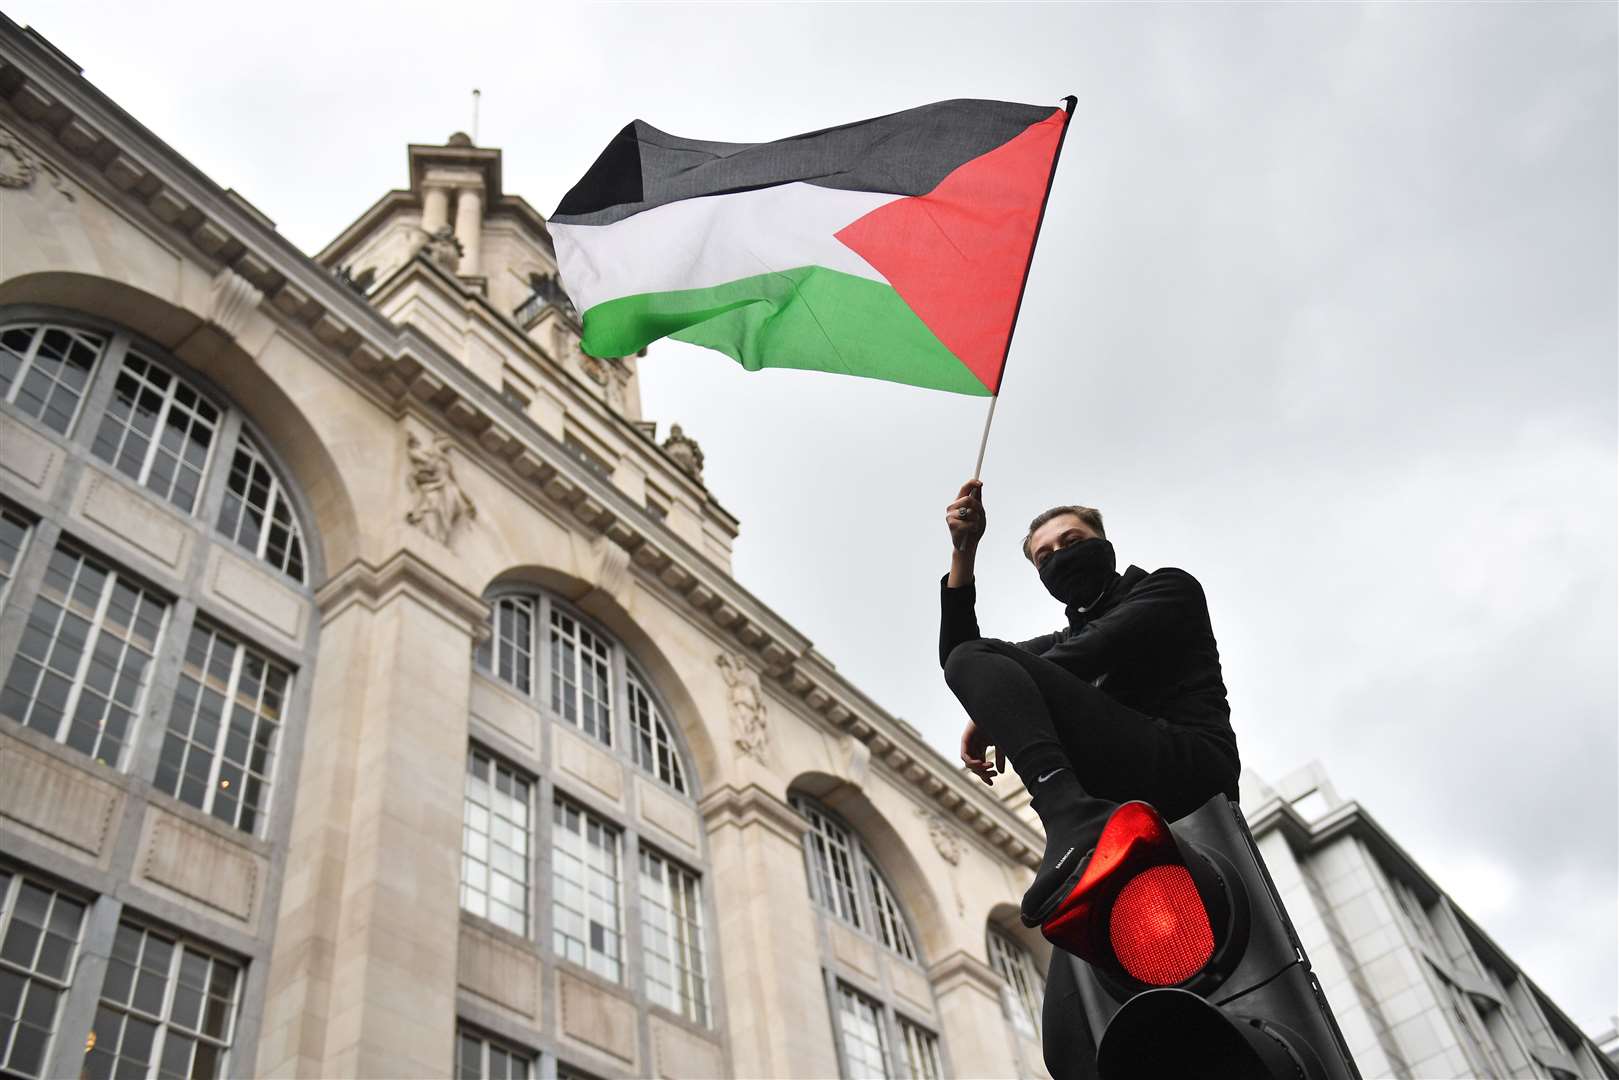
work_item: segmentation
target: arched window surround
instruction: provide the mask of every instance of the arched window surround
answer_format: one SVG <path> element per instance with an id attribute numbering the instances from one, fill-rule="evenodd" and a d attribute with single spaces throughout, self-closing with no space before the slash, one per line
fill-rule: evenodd
<path id="1" fill-rule="evenodd" d="M 491 588 L 483 597 L 491 607 L 492 635 L 474 647 L 474 670 L 530 703 L 546 719 L 583 734 L 676 797 L 695 803 L 701 794 L 693 756 L 685 734 L 646 665 L 639 662 L 618 634 L 552 591 L 526 583 L 510 583 Z M 568 621 L 583 639 L 605 645 L 611 741 L 602 739 L 598 730 L 586 726 L 581 681 L 576 676 L 570 683 L 576 696 L 573 718 L 553 705 L 557 674 L 550 635 L 555 617 Z M 650 765 L 641 759 L 632 708 L 632 686 L 637 686 L 650 703 L 668 739 L 677 785 L 661 773 L 655 739 Z M 510 632 L 504 616 L 513 606 L 525 613 L 529 624 L 526 647 Z M 565 695 L 570 688 L 569 678 L 561 679 Z M 582 666 L 582 658 L 575 658 L 575 676 Z"/>
<path id="2" fill-rule="evenodd" d="M 804 853 L 811 897 L 820 911 L 868 937 L 899 959 L 920 967 L 924 962 L 915 925 L 890 881 L 856 829 L 819 800 L 796 791 L 789 794 L 789 803 L 811 823 L 804 840 Z"/>
<path id="3" fill-rule="evenodd" d="M 119 482 L 139 490 L 192 521 L 222 543 L 310 596 L 327 575 L 313 508 L 276 446 L 236 399 L 205 374 L 175 357 L 169 349 L 116 321 L 73 309 L 47 304 L 0 304 L 0 330 L 21 323 L 48 323 L 106 339 L 67 430 L 62 433 L 0 396 L 0 412 L 52 440 L 83 450 L 97 467 Z M 188 513 L 94 453 L 93 445 L 114 394 L 114 387 L 126 356 L 132 351 L 187 385 L 222 414 L 209 449 L 204 486 Z M 220 512 L 239 441 L 244 435 L 267 467 L 279 495 L 284 498 L 302 543 L 303 576 L 291 575 L 219 529 Z"/>
<path id="4" fill-rule="evenodd" d="M 47 568 L 62 555 L 77 557 L 162 603 L 163 619 L 140 681 L 138 706 L 121 744 L 102 764 L 112 782 L 151 784 L 152 798 L 170 810 L 265 851 L 284 841 L 290 826 L 319 634 L 318 620 L 303 615 L 295 637 L 277 636 L 216 596 L 202 571 L 214 552 L 227 552 L 273 577 L 312 611 L 313 587 L 324 573 L 310 506 L 271 441 L 246 414 L 238 399 L 158 343 L 114 320 L 67 308 L 37 304 L 0 304 L 0 329 L 45 324 L 102 339 L 69 422 L 63 429 L 11 401 L 0 400 L 0 416 L 56 447 L 61 464 L 33 485 L 8 483 L 0 493 L 0 508 L 27 525 L 26 541 L 0 596 L 5 633 L 0 633 L 0 685 L 7 684 L 24 651 L 19 631 L 43 601 Z M 111 464 L 94 448 L 130 351 L 216 411 L 217 421 L 191 510 Z M 275 479 L 303 541 L 305 581 L 279 571 L 216 527 L 232 457 L 241 438 L 248 438 Z M 118 486 L 192 534 L 187 560 L 170 568 L 121 536 L 111 542 L 75 501 L 87 480 Z M 221 723 L 218 736 L 198 726 L 180 698 L 197 673 L 188 663 L 188 648 L 198 633 L 211 638 L 232 701 L 252 695 L 267 754 L 263 761 L 249 754 L 259 744 L 252 735 L 247 749 L 233 749 Z M 16 733 L 45 752 L 83 762 L 85 749 L 29 723 Z M 207 763 L 200 796 L 175 774 L 192 758 Z M 88 673 L 67 674 L 76 695 L 86 693 Z M 273 706 L 259 677 L 273 668 Z M 105 637 L 100 609 L 91 618 L 95 638 Z M 37 690 L 19 682 L 19 693 Z"/>

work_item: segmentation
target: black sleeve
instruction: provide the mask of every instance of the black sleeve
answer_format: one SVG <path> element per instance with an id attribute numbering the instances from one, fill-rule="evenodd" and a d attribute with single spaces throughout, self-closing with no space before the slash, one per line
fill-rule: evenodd
<path id="1" fill-rule="evenodd" d="M 975 581 L 958 588 L 949 588 L 947 575 L 941 579 L 941 611 L 939 645 L 939 659 L 942 668 L 954 647 L 967 641 L 977 640 L 981 638 L 975 612 L 976 590 Z"/>
<path id="2" fill-rule="evenodd" d="M 1147 576 L 1122 602 L 1073 634 L 1065 635 L 1042 652 L 1045 658 L 1090 681 L 1112 669 L 1119 661 L 1139 655 L 1144 649 L 1159 648 L 1178 640 L 1206 616 L 1206 602 L 1198 582 L 1182 570 L 1164 569 Z"/>

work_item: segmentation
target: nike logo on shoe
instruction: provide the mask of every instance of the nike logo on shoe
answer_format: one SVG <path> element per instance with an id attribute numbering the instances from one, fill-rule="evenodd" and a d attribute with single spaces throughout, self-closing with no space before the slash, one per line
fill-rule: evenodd
<path id="1" fill-rule="evenodd" d="M 1064 770 L 1062 768 L 1058 768 L 1044 775 L 1037 777 L 1037 783 L 1043 783 L 1047 781 L 1052 777 Z"/>

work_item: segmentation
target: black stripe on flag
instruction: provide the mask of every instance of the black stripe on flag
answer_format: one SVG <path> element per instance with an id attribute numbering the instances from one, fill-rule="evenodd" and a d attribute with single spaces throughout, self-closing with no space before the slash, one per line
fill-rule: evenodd
<path id="1" fill-rule="evenodd" d="M 622 129 L 578 183 L 565 196 L 550 220 L 558 224 L 607 225 L 651 208 L 686 199 L 744 191 L 796 182 L 841 189 L 904 195 L 924 195 L 959 166 L 998 147 L 1052 114 L 1056 107 L 957 98 L 876 118 L 765 143 L 744 144 L 702 141 L 669 135 L 638 119 Z"/>

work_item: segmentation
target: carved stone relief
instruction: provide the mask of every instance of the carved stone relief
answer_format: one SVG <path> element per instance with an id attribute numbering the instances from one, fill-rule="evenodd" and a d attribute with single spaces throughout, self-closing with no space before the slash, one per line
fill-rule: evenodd
<path id="1" fill-rule="evenodd" d="M 704 455 L 696 440 L 685 434 L 680 424 L 672 424 L 669 434 L 662 445 L 665 450 L 680 468 L 701 483 L 704 460 Z"/>
<path id="2" fill-rule="evenodd" d="M 31 187 L 38 176 L 42 174 L 47 176 L 56 192 L 69 201 L 75 201 L 75 197 L 54 167 L 28 150 L 15 134 L 0 126 L 0 188 L 25 190 Z"/>
<path id="3" fill-rule="evenodd" d="M 743 753 L 761 764 L 767 764 L 768 741 L 767 710 L 759 675 L 746 662 L 742 656 L 720 653 L 715 659 L 729 688 L 729 704 L 734 743 Z"/>
<path id="4" fill-rule="evenodd" d="M 453 273 L 457 272 L 463 253 L 462 243 L 455 237 L 452 226 L 446 224 L 431 233 L 419 229 L 423 238 L 418 253 L 441 268 Z"/>
<path id="5" fill-rule="evenodd" d="M 964 852 L 961 835 L 941 817 L 922 807 L 917 807 L 916 815 L 924 819 L 936 851 L 944 861 L 952 867 L 958 866 Z M 954 874 L 947 874 L 959 916 L 965 916 L 965 903 Z"/>
<path id="6" fill-rule="evenodd" d="M 430 445 L 414 432 L 407 435 L 407 454 L 409 461 L 406 483 L 416 502 L 406 514 L 407 522 L 420 528 L 439 543 L 448 546 L 460 521 L 476 519 L 476 507 L 460 486 L 454 474 L 450 456 L 453 444 L 443 436 L 434 437 Z"/>

